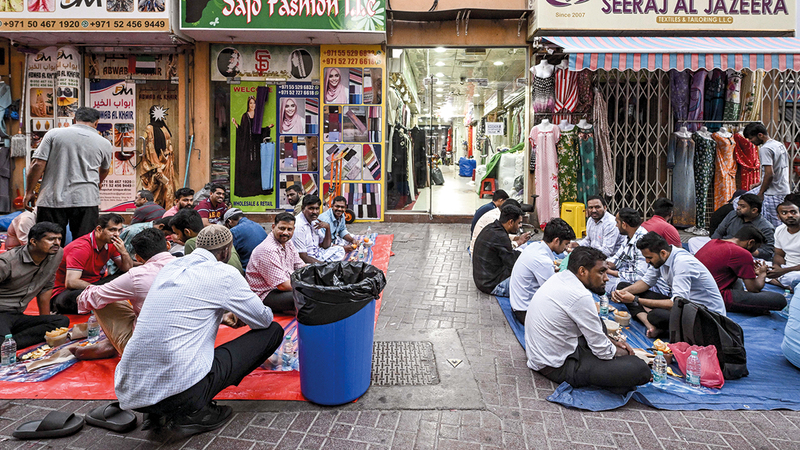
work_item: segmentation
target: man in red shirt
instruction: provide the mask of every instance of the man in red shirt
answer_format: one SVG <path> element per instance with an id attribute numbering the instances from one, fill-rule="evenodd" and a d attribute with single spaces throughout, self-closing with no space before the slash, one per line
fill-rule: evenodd
<path id="1" fill-rule="evenodd" d="M 104 278 L 108 261 L 112 259 L 120 271 L 116 273 L 120 275 L 133 267 L 132 259 L 119 236 L 124 226 L 124 219 L 119 215 L 114 213 L 99 215 L 96 228 L 88 234 L 76 239 L 65 247 L 63 257 L 56 273 L 51 309 L 61 314 L 78 314 L 77 298 L 87 286 L 92 284 L 99 285 L 110 281 L 118 275 Z"/>
<path id="2" fill-rule="evenodd" d="M 655 232 L 663 237 L 669 245 L 675 246 L 680 248 L 682 245 L 679 234 L 675 227 L 669 223 L 673 214 L 674 203 L 670 200 L 666 198 L 658 198 L 653 205 L 653 211 L 654 215 L 648 220 L 640 225 L 646 230 Z"/>
<path id="3" fill-rule="evenodd" d="M 210 194 L 208 198 L 200 202 L 195 208 L 201 216 L 203 222 L 203 226 L 206 227 L 210 224 L 223 224 L 223 217 L 228 208 L 224 201 L 225 199 L 225 189 L 223 186 L 214 184 L 210 188 Z"/>
<path id="4" fill-rule="evenodd" d="M 715 279 L 724 300 L 727 312 L 746 312 L 761 313 L 771 310 L 782 310 L 786 305 L 786 300 L 782 294 L 776 292 L 762 291 L 764 287 L 767 273 L 767 265 L 762 261 L 755 262 L 752 254 L 766 241 L 763 235 L 757 228 L 750 226 L 744 226 L 731 239 L 713 239 L 696 253 L 695 257 L 706 266 Z"/>

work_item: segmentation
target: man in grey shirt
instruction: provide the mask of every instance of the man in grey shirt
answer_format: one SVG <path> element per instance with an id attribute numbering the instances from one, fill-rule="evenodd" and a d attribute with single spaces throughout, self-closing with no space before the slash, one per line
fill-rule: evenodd
<path id="1" fill-rule="evenodd" d="M 759 122 L 754 122 L 747 125 L 743 132 L 744 137 L 759 148 L 759 156 L 761 167 L 761 175 L 762 183 L 749 192 L 755 194 L 763 200 L 764 208 L 762 212 L 774 227 L 780 226 L 781 222 L 776 211 L 777 207 L 791 191 L 790 184 L 789 154 L 783 144 L 769 137 L 765 126 Z"/>
<path id="2" fill-rule="evenodd" d="M 736 209 L 727 214 L 715 231 L 710 237 L 695 237 L 690 239 L 688 243 L 689 251 L 695 255 L 700 249 L 712 239 L 731 239 L 745 226 L 752 226 L 758 229 L 765 237 L 765 243 L 752 254 L 756 258 L 767 260 L 772 260 L 774 249 L 774 234 L 775 228 L 765 216 L 762 208 L 766 205 L 757 195 L 752 193 L 745 193 L 735 203 Z"/>
<path id="3" fill-rule="evenodd" d="M 99 189 L 110 169 L 112 160 L 112 145 L 96 131 L 101 112 L 93 108 L 81 107 L 76 112 L 74 125 L 64 128 L 54 128 L 47 132 L 34 154 L 27 176 L 27 188 L 24 201 L 27 209 L 31 210 L 38 205 L 37 222 L 53 222 L 65 229 L 69 223 L 73 239 L 90 233 L 95 227 L 99 211 L 100 198 Z M 41 176 L 41 185 L 38 200 L 34 200 L 34 189 Z"/>

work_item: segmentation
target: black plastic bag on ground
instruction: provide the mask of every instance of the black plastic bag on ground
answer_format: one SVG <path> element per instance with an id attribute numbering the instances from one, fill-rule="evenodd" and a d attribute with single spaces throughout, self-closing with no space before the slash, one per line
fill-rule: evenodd
<path id="1" fill-rule="evenodd" d="M 431 178 L 432 182 L 436 185 L 443 185 L 445 180 L 441 171 L 438 167 L 434 167 L 431 171 Z"/>
<path id="2" fill-rule="evenodd" d="M 359 262 L 336 262 L 311 264 L 295 271 L 291 276 L 291 282 L 294 292 L 295 305 L 298 311 L 297 318 L 298 322 L 304 325 L 324 325 L 345 319 L 356 313 L 379 296 L 386 284 L 385 274 L 376 267 L 366 263 Z"/>

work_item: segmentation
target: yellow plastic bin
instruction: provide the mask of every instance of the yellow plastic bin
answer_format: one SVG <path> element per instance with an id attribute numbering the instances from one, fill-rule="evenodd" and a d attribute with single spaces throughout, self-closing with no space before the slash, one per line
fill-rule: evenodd
<path id="1" fill-rule="evenodd" d="M 585 206 L 583 203 L 575 202 L 564 202 L 561 207 L 561 218 L 565 221 L 572 227 L 575 234 L 578 239 L 582 238 L 586 232 L 586 225 Z"/>

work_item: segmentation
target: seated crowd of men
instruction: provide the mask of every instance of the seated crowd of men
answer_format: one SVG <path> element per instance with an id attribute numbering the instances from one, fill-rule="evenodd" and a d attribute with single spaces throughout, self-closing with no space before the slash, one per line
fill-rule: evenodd
<path id="1" fill-rule="evenodd" d="M 602 196 L 591 196 L 587 203 L 586 237 L 578 240 L 571 226 L 560 218 L 551 219 L 544 227 L 542 240 L 527 242 L 527 235 L 521 243 L 518 234 L 524 212 L 503 191 L 497 191 L 492 201 L 476 212 L 473 223 L 483 225 L 475 228 L 471 243 L 474 282 L 481 292 L 508 298 L 515 318 L 524 327 L 528 366 L 556 383 L 566 381 L 575 387 L 592 385 L 625 392 L 652 379 L 648 365 L 634 355 L 629 345 L 608 337 L 595 303 L 596 296 L 608 295 L 611 300 L 625 304 L 632 317 L 644 325 L 650 338 L 668 338 L 670 313 L 675 296 L 685 298 L 723 315 L 730 311 L 760 314 L 785 309 L 787 302 L 783 293 L 764 290 L 767 282 L 784 289 L 793 289 L 800 281 L 800 223 L 799 196 L 790 195 L 776 207 L 776 214 L 782 223 L 776 230 L 762 215 L 762 200 L 756 194 L 742 194 L 709 238 L 692 238 L 689 251 L 683 247 L 677 230 L 670 223 L 674 206 L 670 199 L 660 198 L 653 203 L 652 217 L 645 221 L 637 210 L 625 207 L 611 215 Z M 799 346 L 792 351 L 799 357 L 792 362 L 800 368 L 800 350 Z"/>
<path id="2" fill-rule="evenodd" d="M 71 323 L 65 314 L 94 314 L 107 339 L 102 339 L 90 346 L 69 348 L 81 360 L 122 356 L 115 375 L 115 389 L 121 407 L 146 413 L 143 428 L 162 426 L 168 421 L 188 434 L 214 429 L 224 424 L 231 415 L 231 407 L 216 405 L 211 399 L 225 387 L 236 384 L 273 354 L 282 341 L 284 329 L 273 321 L 273 313 L 296 314 L 290 277 L 295 270 L 313 262 L 342 259 L 346 251 L 354 250 L 356 239 L 347 231 L 343 214 L 348 205 L 345 197 L 334 198 L 333 207 L 320 216 L 321 200 L 315 194 L 302 196 L 302 211 L 296 216 L 287 212 L 277 215 L 270 232 L 247 218 L 239 208 L 227 208 L 223 186 L 211 186 L 210 197 L 193 208 L 194 191 L 184 188 L 176 191 L 173 209 L 153 208 L 151 192 L 141 190 L 136 197 L 135 223 L 125 226 L 122 216 L 114 213 L 100 214 L 95 229 L 62 247 L 63 229 L 52 222 L 17 221 L 14 246 L 0 256 L 0 333 L 13 335 L 21 349 L 44 341 L 45 333 Z M 250 325 L 251 331 L 215 349 L 214 344 L 220 322 L 235 327 Z M 39 316 L 23 314 L 35 297 L 38 305 Z"/>

